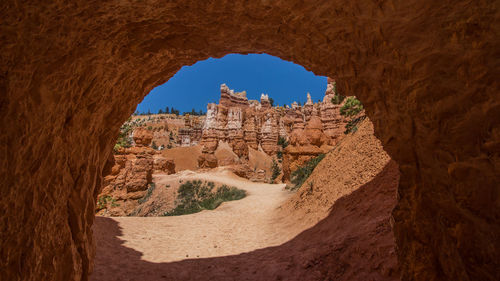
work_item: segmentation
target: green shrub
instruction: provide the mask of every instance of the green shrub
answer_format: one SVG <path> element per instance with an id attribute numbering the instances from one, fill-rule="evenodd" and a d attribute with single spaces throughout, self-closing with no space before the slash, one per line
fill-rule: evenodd
<path id="1" fill-rule="evenodd" d="M 279 137 L 278 140 L 277 144 L 281 146 L 284 150 L 288 145 L 289 144 L 284 137 Z"/>
<path id="2" fill-rule="evenodd" d="M 355 117 L 357 115 L 363 110 L 363 106 L 359 100 L 358 100 L 354 97 L 349 97 L 345 103 L 341 108 L 340 110 L 340 114 L 347 117 L 351 117 L 351 120 L 349 120 L 345 127 L 344 135 L 345 134 L 353 133 L 357 131 L 357 125 L 367 117 L 365 115 L 361 116 Z"/>
<path id="3" fill-rule="evenodd" d="M 120 128 L 120 132 L 118 137 L 117 142 L 114 147 L 114 151 L 117 152 L 121 147 L 127 148 L 131 146 L 132 142 L 131 138 L 129 136 L 130 132 L 132 131 L 134 126 L 133 126 L 130 117 Z"/>
<path id="4" fill-rule="evenodd" d="M 148 201 L 152 194 L 156 186 L 155 187 L 155 183 L 150 183 L 146 193 L 145 196 L 140 199 L 138 199 L 138 203 L 142 204 Z"/>
<path id="5" fill-rule="evenodd" d="M 315 168 L 319 163 L 325 156 L 325 154 L 321 154 L 316 157 L 310 160 L 293 172 L 292 171 L 291 178 L 291 182 L 295 185 L 290 189 L 293 190 L 300 188 L 302 185 L 312 173 Z"/>
<path id="6" fill-rule="evenodd" d="M 277 153 L 277 157 L 280 161 L 283 157 L 283 152 L 282 151 L 278 151 Z"/>
<path id="7" fill-rule="evenodd" d="M 164 213 L 164 216 L 175 216 L 196 213 L 205 210 L 212 210 L 218 207 L 222 202 L 242 199 L 246 196 L 246 192 L 235 187 L 230 187 L 226 185 L 223 185 L 213 192 L 215 185 L 213 182 L 203 182 L 199 180 L 192 181 L 187 181 L 179 187 L 177 200 L 180 202 L 175 209 Z"/>
<path id="8" fill-rule="evenodd" d="M 349 121 L 348 122 L 345 127 L 346 129 L 344 132 L 344 134 L 354 133 L 356 132 L 358 128 L 357 125 L 366 118 L 366 115 L 364 115 L 353 119 Z"/>
<path id="9" fill-rule="evenodd" d="M 281 171 L 281 170 L 277 162 L 273 159 L 272 162 L 271 170 L 272 172 L 271 179 L 271 183 L 274 183 L 277 177 L 280 175 Z"/>
<path id="10" fill-rule="evenodd" d="M 359 100 L 354 97 L 349 97 L 341 108 L 340 110 L 340 114 L 347 117 L 351 117 L 356 115 L 362 111 L 363 110 L 363 106 Z"/>
<path id="11" fill-rule="evenodd" d="M 111 206 L 114 207 L 121 206 L 115 202 L 117 200 L 108 195 L 104 195 L 104 196 L 99 197 L 97 201 L 96 211 L 98 211 L 107 207 L 108 203 L 111 203 Z"/>

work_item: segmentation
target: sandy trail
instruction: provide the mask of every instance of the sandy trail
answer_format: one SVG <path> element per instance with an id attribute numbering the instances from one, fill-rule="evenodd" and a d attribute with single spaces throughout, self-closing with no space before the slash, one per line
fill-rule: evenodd
<path id="1" fill-rule="evenodd" d="M 209 174 L 202 177 L 236 185 L 249 191 L 248 197 L 239 201 L 227 202 L 215 210 L 181 217 L 135 217 L 115 218 L 97 217 L 94 226 L 94 233 L 97 244 L 94 269 L 90 279 L 96 281 L 118 281 L 212 280 L 223 281 L 246 280 L 288 280 L 292 281 L 315 280 L 335 280 L 348 281 L 382 280 L 393 281 L 399 280 L 393 233 L 390 224 L 390 216 L 396 202 L 396 192 L 399 176 L 398 166 L 392 161 L 372 180 L 350 194 L 342 197 L 335 202 L 327 216 L 312 227 L 302 231 L 294 213 L 277 210 L 277 206 L 290 196 L 280 186 L 242 182 L 230 176 Z M 278 213 L 285 213 L 284 217 L 278 218 Z M 194 175 L 184 174 L 186 179 Z"/>
<path id="2" fill-rule="evenodd" d="M 248 182 L 229 173 L 215 172 L 200 174 L 186 171 L 167 177 L 155 178 L 160 191 L 165 191 L 166 184 L 182 179 L 203 179 L 229 184 L 247 190 L 248 196 L 240 201 L 227 202 L 215 210 L 181 217 L 153 217 L 113 218 L 97 217 L 94 226 L 94 233 L 97 245 L 94 271 L 90 280 L 145 280 L 149 281 L 180 280 L 212 280 L 223 281 L 246 280 L 286 280 L 293 281 L 326 280 L 353 281 L 380 280 L 395 281 L 400 279 L 391 221 L 391 213 L 396 203 L 399 180 L 399 168 L 396 163 L 380 156 L 383 151 L 379 141 L 373 136 L 373 128 L 365 124 L 360 126 L 357 133 L 346 138 L 341 146 L 326 157 L 307 181 L 306 186 L 293 194 L 283 190 L 283 186 Z"/>
<path id="3" fill-rule="evenodd" d="M 216 209 L 189 215 L 170 217 L 118 217 L 110 218 L 118 223 L 122 230 L 122 234 L 119 238 L 124 241 L 123 245 L 142 253 L 142 260 L 153 262 L 171 262 L 186 259 L 224 256 L 238 254 L 284 243 L 299 232 L 283 234 L 275 228 L 279 219 L 273 215 L 277 207 L 285 201 L 291 194 L 284 189 L 284 184 L 274 184 L 256 183 L 237 177 L 230 173 L 224 172 L 197 173 L 186 171 L 179 174 L 179 179 L 186 180 L 198 179 L 216 182 L 238 187 L 247 191 L 247 196 L 243 199 L 224 203 Z M 99 220 L 96 222 L 96 232 L 103 231 L 99 226 Z M 157 183 L 162 184 L 162 178 L 156 177 Z"/>

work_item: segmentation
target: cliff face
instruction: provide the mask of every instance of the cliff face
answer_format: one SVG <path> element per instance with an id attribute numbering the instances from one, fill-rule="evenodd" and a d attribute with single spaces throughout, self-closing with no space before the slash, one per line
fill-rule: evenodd
<path id="1" fill-rule="evenodd" d="M 216 150 L 219 141 L 228 142 L 236 154 L 243 159 L 248 159 L 248 148 L 260 149 L 270 156 L 276 154 L 280 149 L 278 142 L 280 137 L 296 147 L 311 146 L 307 154 L 316 155 L 326 151 L 327 147 L 335 144 L 343 135 L 346 119 L 340 115 L 340 105 L 335 105 L 331 101 L 334 95 L 335 80 L 329 79 L 323 102 L 313 103 L 309 94 L 307 102 L 303 107 L 294 102 L 291 107 L 272 107 L 268 95 L 262 94 L 260 101 L 248 100 L 245 92 L 236 93 L 228 88 L 225 84 L 221 85 L 221 94 L 219 104 L 208 104 L 207 113 L 203 128 L 201 143 L 204 147 L 202 152 L 210 154 Z M 293 154 L 297 150 L 285 150 L 285 153 Z"/>

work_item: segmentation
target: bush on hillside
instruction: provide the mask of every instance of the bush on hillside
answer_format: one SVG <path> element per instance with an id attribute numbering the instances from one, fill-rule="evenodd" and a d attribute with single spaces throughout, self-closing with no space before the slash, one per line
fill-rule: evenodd
<path id="1" fill-rule="evenodd" d="M 174 216 L 197 213 L 203 210 L 212 210 L 218 207 L 222 202 L 242 199 L 246 196 L 246 192 L 235 187 L 230 187 L 226 185 L 223 185 L 214 192 L 215 184 L 212 182 L 203 182 L 199 180 L 192 181 L 188 181 L 184 183 L 179 187 L 177 200 L 179 202 L 176 208 L 168 212 L 164 212 L 164 216 Z"/>
<path id="2" fill-rule="evenodd" d="M 281 171 L 281 170 L 277 162 L 273 159 L 272 162 L 271 170 L 272 172 L 271 179 L 270 183 L 274 183 L 277 177 L 280 175 Z"/>
<path id="3" fill-rule="evenodd" d="M 104 196 L 99 197 L 97 201 L 96 212 L 103 209 L 107 207 L 108 203 L 111 203 L 112 208 L 113 207 L 120 206 L 120 205 L 116 203 L 116 199 L 108 195 L 104 195 Z"/>
<path id="4" fill-rule="evenodd" d="M 344 134 L 346 134 L 353 133 L 357 131 L 357 125 L 366 118 L 366 115 L 358 116 L 357 115 L 361 112 L 363 111 L 363 106 L 359 100 L 354 97 L 349 97 L 343 106 L 341 107 L 340 112 L 341 115 L 352 118 L 350 119 L 346 125 L 345 128 Z"/>
<path id="5" fill-rule="evenodd" d="M 344 134 L 354 133 L 356 132 L 358 128 L 358 124 L 366 118 L 366 115 L 362 115 L 364 116 L 360 116 L 349 121 L 348 122 L 345 127 L 346 129 L 344 132 Z"/>
<path id="6" fill-rule="evenodd" d="M 281 146 L 284 150 L 288 145 L 289 143 L 287 141 L 284 137 L 279 137 L 278 140 L 277 144 Z"/>
<path id="7" fill-rule="evenodd" d="M 363 110 L 363 106 L 359 100 L 357 98 L 353 97 L 349 97 L 344 104 L 340 109 L 340 114 L 347 117 L 351 117 L 356 115 L 362 111 Z"/>
<path id="8" fill-rule="evenodd" d="M 280 149 L 280 151 L 277 151 L 277 157 L 279 162 L 281 162 L 283 157 L 283 153 Z"/>
<path id="9" fill-rule="evenodd" d="M 131 147 L 132 143 L 132 140 L 129 135 L 132 130 L 133 130 L 134 126 L 131 121 L 130 117 L 120 128 L 120 132 L 118 137 L 117 142 L 114 147 L 114 151 L 117 152 L 121 147 L 126 148 Z"/>
<path id="10" fill-rule="evenodd" d="M 302 185 L 312 173 L 315 168 L 319 163 L 325 156 L 325 154 L 321 154 L 314 158 L 313 158 L 300 167 L 291 174 L 291 182 L 295 185 L 290 189 L 294 190 L 300 188 Z"/>

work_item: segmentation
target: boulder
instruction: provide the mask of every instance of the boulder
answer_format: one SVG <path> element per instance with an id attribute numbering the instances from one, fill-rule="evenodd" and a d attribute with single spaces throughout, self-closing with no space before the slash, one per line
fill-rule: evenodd
<path id="1" fill-rule="evenodd" d="M 168 159 L 162 156 L 158 156 L 158 155 L 154 157 L 154 161 L 153 166 L 154 164 L 154 170 L 160 172 L 164 172 L 168 174 L 174 174 L 175 172 L 175 163 L 173 159 Z"/>
<path id="2" fill-rule="evenodd" d="M 201 168 L 214 168 L 218 166 L 218 162 L 216 156 L 215 158 L 214 154 L 206 153 L 204 153 L 198 157 L 198 166 Z"/>
<path id="3" fill-rule="evenodd" d="M 133 139 L 137 147 L 138 146 L 148 146 L 150 145 L 153 138 L 153 132 L 142 127 L 138 127 L 140 128 L 135 129 L 133 133 Z"/>

